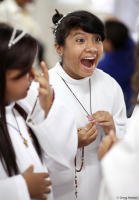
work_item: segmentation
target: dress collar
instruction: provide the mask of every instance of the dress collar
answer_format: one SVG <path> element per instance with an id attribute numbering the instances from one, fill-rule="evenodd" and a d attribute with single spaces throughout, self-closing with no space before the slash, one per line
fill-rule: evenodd
<path id="1" fill-rule="evenodd" d="M 5 106 L 6 112 L 11 111 L 13 108 L 15 104 L 15 102 L 13 102 Z"/>
<path id="2" fill-rule="evenodd" d="M 74 79 L 68 75 L 62 67 L 59 62 L 58 62 L 55 67 L 56 69 L 57 74 L 61 77 L 68 83 L 76 85 L 84 84 L 82 83 L 88 82 L 88 81 L 90 77 L 88 77 L 81 79 L 76 80 L 78 79 Z"/>

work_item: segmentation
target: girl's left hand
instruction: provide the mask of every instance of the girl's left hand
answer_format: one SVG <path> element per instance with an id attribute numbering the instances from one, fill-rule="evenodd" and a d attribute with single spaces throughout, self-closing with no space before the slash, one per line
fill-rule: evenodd
<path id="1" fill-rule="evenodd" d="M 54 92 L 50 84 L 49 83 L 49 77 L 47 67 L 44 61 L 43 60 L 40 64 L 41 70 L 42 68 L 42 72 L 41 74 L 38 70 L 34 69 L 32 71 L 33 77 L 34 75 L 34 80 L 39 83 L 40 87 L 39 88 L 39 98 L 40 104 L 45 113 L 45 117 L 46 117 L 50 109 L 54 99 Z"/>
<path id="2" fill-rule="evenodd" d="M 92 119 L 96 121 L 94 122 L 96 122 L 103 128 L 105 133 L 108 134 L 109 134 L 110 130 L 113 130 L 115 133 L 115 126 L 114 121 L 112 116 L 109 112 L 105 111 L 99 111 L 97 112 L 92 115 Z"/>

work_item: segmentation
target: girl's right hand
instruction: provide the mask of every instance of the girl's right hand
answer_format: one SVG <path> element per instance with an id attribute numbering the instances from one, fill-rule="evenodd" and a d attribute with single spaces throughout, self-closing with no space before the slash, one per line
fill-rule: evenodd
<path id="1" fill-rule="evenodd" d="M 34 174 L 33 169 L 34 171 L 33 166 L 30 166 L 22 175 L 24 178 L 27 184 L 29 193 L 31 198 L 34 198 L 39 200 L 43 200 L 47 199 L 46 195 L 44 194 L 47 194 L 51 192 L 50 188 L 49 187 L 51 184 L 52 183 L 48 180 L 45 179 L 49 177 L 49 174 L 47 173 L 35 173 Z"/>
<path id="2" fill-rule="evenodd" d="M 92 123 L 87 124 L 86 126 L 82 128 L 78 128 L 78 148 L 80 148 L 88 145 L 93 142 L 96 138 L 98 134 L 98 132 L 96 124 L 91 122 Z"/>

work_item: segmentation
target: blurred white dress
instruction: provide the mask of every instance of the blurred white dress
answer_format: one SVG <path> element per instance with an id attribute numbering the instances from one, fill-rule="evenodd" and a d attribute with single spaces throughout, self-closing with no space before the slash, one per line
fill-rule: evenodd
<path id="1" fill-rule="evenodd" d="M 135 110 L 131 118 L 127 122 L 127 133 L 124 139 L 112 148 L 105 156 L 102 160 L 102 172 L 103 178 L 101 186 L 100 195 L 99 200 L 105 200 L 126 199 L 134 199 L 138 200 L 139 198 L 139 106 L 136 106 Z"/>

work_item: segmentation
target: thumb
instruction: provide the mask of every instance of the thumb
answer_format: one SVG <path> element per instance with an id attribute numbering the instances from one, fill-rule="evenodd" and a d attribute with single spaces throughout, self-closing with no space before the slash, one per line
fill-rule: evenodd
<path id="1" fill-rule="evenodd" d="M 34 167 L 35 166 L 31 165 L 23 172 L 26 173 L 33 173 L 34 169 Z"/>

